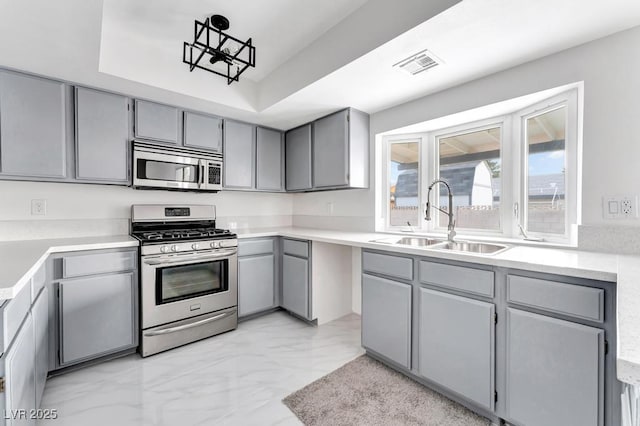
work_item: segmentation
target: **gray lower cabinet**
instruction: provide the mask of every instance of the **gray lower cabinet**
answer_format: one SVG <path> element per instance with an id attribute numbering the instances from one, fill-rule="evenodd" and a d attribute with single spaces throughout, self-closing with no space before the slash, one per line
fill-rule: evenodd
<path id="1" fill-rule="evenodd" d="M 222 152 L 223 139 L 222 124 L 223 120 L 219 117 L 211 116 L 193 112 L 185 111 L 183 120 L 184 146 L 196 148 L 205 149 L 216 152 Z"/>
<path id="2" fill-rule="evenodd" d="M 411 369 L 411 337 L 412 285 L 365 274 L 362 277 L 362 346 L 375 352 L 408 369 Z"/>
<path id="3" fill-rule="evenodd" d="M 78 87 L 75 92 L 76 144 L 76 176 L 78 180 L 125 184 L 129 183 L 129 152 L 128 148 L 129 130 L 129 99 L 119 95 Z"/>
<path id="4" fill-rule="evenodd" d="M 308 190 L 312 189 L 312 144 L 311 123 L 306 125 L 296 128 L 287 132 L 285 136 L 285 155 L 286 187 L 286 191 L 295 191 Z"/>
<path id="5" fill-rule="evenodd" d="M 136 282 L 133 272 L 70 279 L 59 281 L 60 365 L 66 366 L 135 346 L 137 342 L 136 331 Z"/>
<path id="6" fill-rule="evenodd" d="M 311 319 L 310 298 L 310 276 L 309 259 L 295 256 L 284 253 L 282 263 L 282 307 L 287 310 L 306 319 Z"/>
<path id="7" fill-rule="evenodd" d="M 238 258 L 238 314 L 240 317 L 270 309 L 275 306 L 275 254 L 264 254 L 259 256 L 244 257 Z"/>
<path id="8" fill-rule="evenodd" d="M 34 325 L 35 347 L 35 393 L 36 407 L 40 407 L 41 402 L 49 367 L 48 363 L 49 361 L 49 308 L 48 289 L 44 287 L 32 307 L 32 313 Z"/>
<path id="9" fill-rule="evenodd" d="M 495 329 L 494 318 L 495 308 L 494 304 L 420 287 L 419 318 L 419 361 L 418 370 L 420 375 L 451 390 L 489 410 L 493 409 L 494 401 Z"/>
<path id="10" fill-rule="evenodd" d="M 0 71 L 0 172 L 5 175 L 48 178 L 65 178 L 67 174 L 67 137 L 66 92 L 64 83 L 6 71 Z"/>
<path id="11" fill-rule="evenodd" d="M 255 140 L 255 126 L 250 124 L 234 121 L 226 120 L 224 124 L 224 145 L 223 154 L 224 158 L 223 185 L 226 188 L 239 189 L 253 189 L 255 180 L 254 166 L 255 162 L 254 150 Z"/>
<path id="12" fill-rule="evenodd" d="M 5 425 L 32 425 L 36 422 L 28 418 L 29 410 L 37 409 L 36 400 L 35 375 L 35 350 L 34 327 L 32 315 L 28 314 L 25 319 L 9 350 L 3 355 L 4 380 L 5 378 L 4 403 Z M 25 415 L 16 410 L 26 410 Z"/>
<path id="13" fill-rule="evenodd" d="M 518 425 L 535 426 L 559 425 L 568 426 L 598 426 L 604 423 L 603 403 L 604 397 L 604 330 L 515 309 L 509 308 L 507 321 L 506 386 L 506 407 L 508 419 Z"/>
<path id="14" fill-rule="evenodd" d="M 276 130 L 258 127 L 256 133 L 256 189 L 268 191 L 283 191 L 283 137 L 282 133 Z"/>
<path id="15" fill-rule="evenodd" d="M 135 112 L 134 133 L 135 138 L 145 139 L 174 144 L 180 143 L 179 134 L 179 110 L 175 107 L 136 99 L 134 108 Z"/>

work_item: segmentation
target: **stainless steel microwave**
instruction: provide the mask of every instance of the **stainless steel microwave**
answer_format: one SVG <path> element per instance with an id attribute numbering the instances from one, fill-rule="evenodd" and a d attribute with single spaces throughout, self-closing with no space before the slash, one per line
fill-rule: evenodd
<path id="1" fill-rule="evenodd" d="M 223 165 L 222 154 L 208 152 L 187 148 L 170 146 L 133 141 L 133 187 L 137 188 L 178 190 L 187 191 L 203 191 L 216 192 L 222 189 L 222 169 Z"/>

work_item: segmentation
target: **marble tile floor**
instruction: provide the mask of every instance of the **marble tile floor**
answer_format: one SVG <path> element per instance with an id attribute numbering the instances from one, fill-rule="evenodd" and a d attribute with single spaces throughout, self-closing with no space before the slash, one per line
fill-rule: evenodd
<path id="1" fill-rule="evenodd" d="M 353 314 L 318 327 L 311 326 L 281 311 L 240 323 L 237 330 L 143 359 L 137 354 L 131 355 L 49 379 L 46 386 L 41 408 L 58 409 L 59 417 L 55 420 L 41 420 L 39 426 L 102 426 L 165 425 L 180 426 L 203 425 L 300 425 L 299 421 L 281 401 L 284 397 L 345 364 L 364 352 L 360 345 L 360 316 Z"/>

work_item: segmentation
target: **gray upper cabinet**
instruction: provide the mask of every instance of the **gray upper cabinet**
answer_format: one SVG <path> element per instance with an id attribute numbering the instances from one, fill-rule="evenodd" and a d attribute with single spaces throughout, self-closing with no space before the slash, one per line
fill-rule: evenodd
<path id="1" fill-rule="evenodd" d="M 66 150 L 67 138 L 66 91 L 63 83 L 6 71 L 0 71 L 0 171 L 5 175 L 51 178 L 63 178 L 67 176 Z"/>
<path id="2" fill-rule="evenodd" d="M 224 147 L 223 152 L 224 158 L 223 185 L 225 188 L 240 189 L 253 189 L 255 178 L 254 174 L 255 166 L 254 148 L 255 142 L 255 126 L 245 123 L 226 120 L 224 124 Z"/>
<path id="3" fill-rule="evenodd" d="M 135 100 L 135 113 L 134 134 L 135 138 L 145 139 L 175 144 L 179 144 L 179 111 L 176 107 L 140 100 Z"/>
<path id="4" fill-rule="evenodd" d="M 362 345 L 366 348 L 371 350 L 408 369 L 411 369 L 411 325 L 412 285 L 398 282 L 374 276 L 363 274 L 362 279 Z"/>
<path id="5" fill-rule="evenodd" d="M 320 188 L 329 187 L 344 186 L 348 184 L 349 175 L 349 150 L 348 109 L 315 121 L 313 129 L 313 177 L 314 187 Z"/>
<path id="6" fill-rule="evenodd" d="M 283 138 L 282 133 L 276 130 L 258 127 L 256 133 L 256 189 L 270 191 L 281 191 L 283 187 Z"/>
<path id="7" fill-rule="evenodd" d="M 567 426 L 601 426 L 604 421 L 604 330 L 514 309 L 508 308 L 507 336 L 506 407 L 508 419 L 522 425 L 533 426 L 560 425 Z"/>
<path id="8" fill-rule="evenodd" d="M 311 123 L 286 132 L 285 138 L 285 154 L 286 188 L 287 191 L 293 191 L 310 190 L 312 187 L 312 175 L 311 171 L 312 167 L 311 159 L 312 151 L 312 142 Z"/>
<path id="9" fill-rule="evenodd" d="M 488 410 L 492 410 L 494 402 L 495 329 L 494 320 L 495 306 L 489 303 L 420 287 L 419 319 L 419 374 L 471 400 Z"/>
<path id="10" fill-rule="evenodd" d="M 346 109 L 315 121 L 313 125 L 313 186 L 318 189 L 333 188 L 364 188 L 368 186 L 368 180 L 369 158 L 368 154 L 369 136 L 369 115 L 353 109 Z"/>
<path id="11" fill-rule="evenodd" d="M 21 328 L 14 342 L 9 351 L 3 357 L 4 361 L 3 366 L 4 370 L 5 384 L 4 399 L 5 397 L 5 413 L 8 413 L 12 410 L 26 410 L 27 415 L 32 410 L 36 409 L 35 368 L 35 359 L 34 355 L 35 347 L 33 319 L 31 315 L 28 315 Z M 15 419 L 5 419 L 5 425 L 34 424 L 33 420 Z"/>
<path id="12" fill-rule="evenodd" d="M 118 274 L 102 275 L 64 280 L 59 282 L 60 360 L 60 365 L 65 366 L 132 347 L 137 344 L 136 329 L 136 281 L 132 272 Z"/>
<path id="13" fill-rule="evenodd" d="M 120 183 L 129 183 L 129 152 L 128 148 L 129 130 L 129 99 L 123 96 L 84 88 L 76 88 L 75 95 L 76 141 L 76 178 L 80 180 Z"/>
<path id="14" fill-rule="evenodd" d="M 183 124 L 184 132 L 184 146 L 205 149 L 221 153 L 223 144 L 222 127 L 223 120 L 218 117 L 201 114 L 193 112 L 185 111 Z"/>

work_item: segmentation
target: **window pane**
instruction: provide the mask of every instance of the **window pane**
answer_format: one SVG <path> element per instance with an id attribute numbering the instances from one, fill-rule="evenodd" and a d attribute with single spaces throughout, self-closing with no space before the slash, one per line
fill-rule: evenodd
<path id="1" fill-rule="evenodd" d="M 530 118 L 526 120 L 526 135 L 528 174 L 527 197 L 527 231 L 556 234 L 564 234 L 566 229 L 565 220 L 565 171 L 565 143 L 566 107 L 562 107 Z"/>
<path id="2" fill-rule="evenodd" d="M 500 220 L 501 156 L 500 150 L 501 144 L 501 127 L 495 127 L 439 139 L 439 178 L 447 182 L 450 186 L 453 194 L 454 216 L 457 228 L 500 230 Z M 443 210 L 448 210 L 448 194 L 444 185 L 440 185 L 439 194 L 439 199 L 435 200 Z M 449 218 L 442 212 L 439 216 L 439 226 L 446 226 Z"/>
<path id="3" fill-rule="evenodd" d="M 391 226 L 419 226 L 420 221 L 419 200 L 419 142 L 407 142 L 405 143 L 390 143 L 389 183 L 390 198 L 389 215 L 389 222 Z"/>

